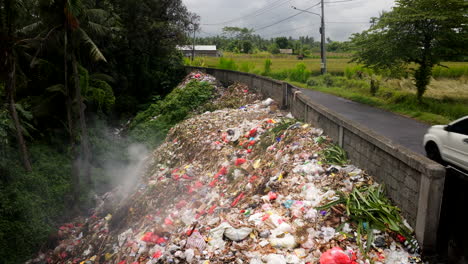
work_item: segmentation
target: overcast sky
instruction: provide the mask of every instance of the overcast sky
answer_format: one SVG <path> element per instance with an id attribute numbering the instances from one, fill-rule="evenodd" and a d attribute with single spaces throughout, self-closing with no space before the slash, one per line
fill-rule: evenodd
<path id="1" fill-rule="evenodd" d="M 251 28 L 255 29 L 255 33 L 267 38 L 272 38 L 280 36 L 290 36 L 295 37 L 309 35 L 319 40 L 320 17 L 309 13 L 303 13 L 275 25 L 269 26 L 300 12 L 291 8 L 293 5 L 299 9 L 305 9 L 317 5 L 308 11 L 320 13 L 319 0 L 183 0 L 188 9 L 201 17 L 201 36 L 216 35 L 225 26 L 235 26 Z M 378 15 L 382 10 L 390 10 L 394 4 L 394 0 L 325 0 L 325 8 L 326 36 L 334 40 L 344 41 L 348 39 L 352 33 L 359 32 L 368 28 L 370 18 Z"/>

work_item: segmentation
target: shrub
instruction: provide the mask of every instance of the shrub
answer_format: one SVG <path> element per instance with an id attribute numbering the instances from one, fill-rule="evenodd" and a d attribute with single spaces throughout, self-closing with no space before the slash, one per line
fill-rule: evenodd
<path id="1" fill-rule="evenodd" d="M 318 86 L 318 82 L 313 78 L 309 78 L 307 81 L 307 83 L 306 83 L 308 87 L 311 87 Z"/>
<path id="2" fill-rule="evenodd" d="M 165 137 L 170 128 L 187 117 L 188 114 L 202 105 L 212 98 L 214 87 L 206 82 L 201 82 L 194 80 L 187 84 L 185 88 L 176 88 L 162 100 L 153 104 L 146 110 L 138 114 L 130 125 L 130 131 L 129 136 L 134 140 L 138 142 L 146 143 L 150 146 L 155 146 L 161 142 Z"/>
<path id="3" fill-rule="evenodd" d="M 228 59 L 221 57 L 219 61 L 219 63 L 218 67 L 221 69 L 229 70 L 233 70 L 234 71 L 238 69 L 238 67 L 234 60 L 231 58 Z"/>
<path id="4" fill-rule="evenodd" d="M 240 67 L 240 71 L 245 72 L 252 72 L 255 68 L 255 64 L 252 62 L 243 62 Z"/>
<path id="5" fill-rule="evenodd" d="M 372 78 L 371 76 L 370 85 L 370 92 L 372 96 L 375 96 L 376 95 L 380 85 L 379 79 L 378 81 L 374 76 Z"/>
<path id="6" fill-rule="evenodd" d="M 324 75 L 323 76 L 323 82 L 325 86 L 329 87 L 333 86 L 334 83 L 333 76 L 328 73 Z"/>
<path id="7" fill-rule="evenodd" d="M 266 59 L 264 65 L 264 70 L 262 74 L 262 75 L 266 76 L 270 74 L 271 73 L 271 69 L 272 61 L 270 59 Z"/>
<path id="8" fill-rule="evenodd" d="M 292 81 L 304 83 L 306 83 L 308 79 L 311 75 L 311 72 L 306 69 L 306 65 L 303 63 L 298 63 L 294 69 L 290 70 L 289 75 L 289 79 Z"/>

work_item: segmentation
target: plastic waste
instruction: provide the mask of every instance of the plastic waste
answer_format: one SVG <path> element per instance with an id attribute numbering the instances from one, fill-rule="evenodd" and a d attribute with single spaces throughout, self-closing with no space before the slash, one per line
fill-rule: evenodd
<path id="1" fill-rule="evenodd" d="M 339 247 L 335 247 L 331 249 L 322 254 L 320 258 L 320 264 L 351 264 L 352 262 L 351 258 Z"/>
<path id="2" fill-rule="evenodd" d="M 295 248 L 297 245 L 296 241 L 294 236 L 290 234 L 284 234 L 284 236 L 280 237 L 278 237 L 270 236 L 269 243 L 274 247 L 291 249 Z"/>
<path id="3" fill-rule="evenodd" d="M 270 254 L 264 257 L 264 261 L 268 264 L 287 264 L 285 257 L 283 255 L 275 254 Z"/>
<path id="4" fill-rule="evenodd" d="M 274 104 L 274 100 L 270 98 L 265 99 L 267 100 L 262 101 L 262 102 L 261 104 L 266 107 L 266 106 L 270 106 L 273 102 Z"/>
<path id="5" fill-rule="evenodd" d="M 327 242 L 329 241 L 335 236 L 336 232 L 334 228 L 330 227 L 322 227 L 321 229 L 322 235 L 325 241 Z"/>
<path id="6" fill-rule="evenodd" d="M 244 240 L 252 231 L 252 229 L 251 228 L 243 227 L 238 229 L 231 227 L 229 227 L 225 229 L 224 235 L 231 240 L 236 241 L 236 242 Z"/>
<path id="7" fill-rule="evenodd" d="M 185 252 L 185 258 L 188 263 L 192 263 L 194 260 L 195 253 L 193 249 L 187 249 Z"/>
<path id="8" fill-rule="evenodd" d="M 194 231 L 191 235 L 187 240 L 186 248 L 196 248 L 200 251 L 202 251 L 206 248 L 206 244 L 205 240 L 202 236 L 198 231 Z"/>

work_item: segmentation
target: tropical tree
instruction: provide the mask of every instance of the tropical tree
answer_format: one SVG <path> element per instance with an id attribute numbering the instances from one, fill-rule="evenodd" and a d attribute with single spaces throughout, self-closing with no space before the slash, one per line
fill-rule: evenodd
<path id="1" fill-rule="evenodd" d="M 55 47 L 62 46 L 62 53 L 58 53 L 63 57 L 63 84 L 56 84 L 46 89 L 49 91 L 60 91 L 65 97 L 65 103 L 67 122 L 67 129 L 70 139 L 72 157 L 75 159 L 72 168 L 72 175 L 75 199 L 78 199 L 80 179 L 83 178 L 86 185 L 92 185 L 91 174 L 91 154 L 85 110 L 86 106 L 84 103 L 82 87 L 85 84 L 81 83 L 79 70 L 80 64 L 78 58 L 89 58 L 94 62 L 102 61 L 107 62 L 103 54 L 88 34 L 86 29 L 96 34 L 105 33 L 106 27 L 91 20 L 105 14 L 104 10 L 92 8 L 94 1 L 64 0 L 59 1 L 53 0 L 42 0 L 40 4 L 42 13 L 42 20 L 40 26 L 49 30 L 47 36 L 43 39 L 48 46 Z"/>
<path id="2" fill-rule="evenodd" d="M 8 108 L 10 114 L 15 128 L 16 136 L 24 167 L 28 172 L 32 171 L 31 163 L 29 157 L 28 151 L 24 137 L 24 129 L 21 125 L 17 109 L 17 105 L 15 101 L 15 97 L 17 82 L 19 68 L 18 67 L 18 52 L 21 52 L 23 41 L 18 38 L 17 35 L 19 24 L 20 13 L 24 11 L 23 1 L 19 0 L 1 0 L 0 3 L 0 80 L 5 83 L 5 91 Z"/>
<path id="3" fill-rule="evenodd" d="M 354 61 L 361 63 L 368 67 L 379 69 L 397 69 L 413 63 L 418 66 L 413 73 L 417 90 L 417 97 L 420 102 L 430 80 L 433 66 L 440 64 L 445 59 L 450 59 L 458 55 L 467 53 L 468 45 L 468 2 L 463 0 L 398 0 L 395 7 L 389 12 L 381 14 L 377 21 L 367 30 L 354 36 L 352 40 L 357 50 L 354 56 Z"/>

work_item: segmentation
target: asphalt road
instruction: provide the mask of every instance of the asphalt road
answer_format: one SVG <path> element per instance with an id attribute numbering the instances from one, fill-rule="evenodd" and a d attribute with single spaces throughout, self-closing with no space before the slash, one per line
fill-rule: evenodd
<path id="1" fill-rule="evenodd" d="M 423 137 L 427 130 L 430 126 L 419 121 L 383 110 L 332 95 L 316 91 L 305 89 L 301 89 L 302 93 L 317 103 L 322 105 L 340 114 L 348 119 L 356 122 L 372 130 L 377 133 L 386 137 L 392 141 L 418 153 L 425 154 L 425 151 L 422 145 Z"/>

